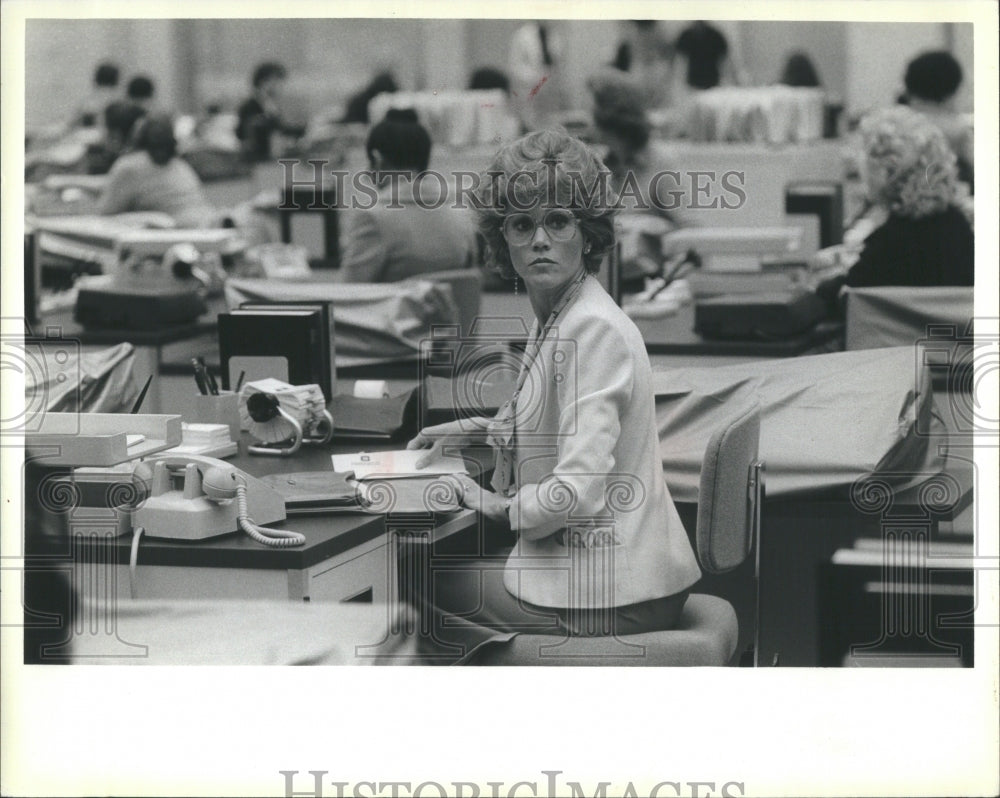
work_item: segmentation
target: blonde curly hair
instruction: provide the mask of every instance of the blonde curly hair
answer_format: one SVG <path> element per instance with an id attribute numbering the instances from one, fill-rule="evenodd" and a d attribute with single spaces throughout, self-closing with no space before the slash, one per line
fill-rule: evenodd
<path id="1" fill-rule="evenodd" d="M 587 272 L 596 273 L 605 254 L 613 248 L 615 241 L 614 217 L 617 210 L 617 199 L 610 187 L 610 172 L 590 147 L 562 130 L 538 130 L 508 144 L 498 152 L 477 191 L 475 203 L 479 229 L 486 243 L 485 264 L 508 280 L 516 276 L 503 230 L 506 215 L 513 210 L 524 210 L 536 204 L 548 202 L 571 209 L 589 246 L 582 258 Z M 525 176 L 535 178 L 527 184 L 516 178 Z M 546 180 L 554 178 L 554 185 L 549 187 Z M 513 199 L 521 207 L 513 208 Z"/>
<path id="2" fill-rule="evenodd" d="M 862 121 L 861 134 L 868 165 L 868 191 L 870 199 L 886 207 L 892 214 L 913 218 L 919 218 L 943 211 L 956 200 L 957 160 L 941 130 L 925 117 L 903 105 L 874 112 Z"/>

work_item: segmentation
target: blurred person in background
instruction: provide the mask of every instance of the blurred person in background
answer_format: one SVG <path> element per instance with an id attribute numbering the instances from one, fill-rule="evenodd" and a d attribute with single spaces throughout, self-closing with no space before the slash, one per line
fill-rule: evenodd
<path id="1" fill-rule="evenodd" d="M 967 217 L 958 204 L 956 157 L 940 129 L 924 116 L 902 105 L 878 111 L 864 118 L 860 128 L 865 158 L 864 168 L 867 196 L 871 209 L 865 220 L 867 235 L 847 232 L 844 245 L 817 254 L 817 265 L 840 265 L 842 273 L 826 280 L 819 288 L 820 295 L 832 302 L 841 287 L 898 286 L 972 286 L 974 282 L 974 233 Z"/>
<path id="2" fill-rule="evenodd" d="M 642 90 L 629 75 L 608 68 L 592 76 L 587 83 L 592 96 L 595 145 L 604 150 L 604 162 L 611 174 L 611 186 L 620 199 L 621 211 L 617 220 L 619 237 L 622 247 L 622 278 L 628 288 L 632 282 L 643 277 L 659 274 L 662 261 L 659 248 L 659 237 L 673 229 L 691 224 L 690 213 L 686 213 L 687 193 L 683 188 L 680 172 L 670 168 L 670 158 L 663 145 L 651 138 L 651 126 L 646 111 Z"/>
<path id="3" fill-rule="evenodd" d="M 102 62 L 95 69 L 91 94 L 80 107 L 76 115 L 75 126 L 95 128 L 102 125 L 106 108 L 120 99 L 119 80 L 119 68 L 112 62 Z"/>
<path id="4" fill-rule="evenodd" d="M 973 123 L 971 115 L 959 113 L 956 107 L 956 95 L 963 81 L 963 70 L 958 61 L 947 51 L 932 51 L 921 54 L 908 64 L 905 75 L 905 99 L 910 108 L 926 117 L 941 129 L 958 160 L 959 180 L 969 185 L 970 194 L 974 192 L 974 148 Z"/>
<path id="5" fill-rule="evenodd" d="M 177 143 L 174 135 L 173 121 L 168 115 L 155 115 L 144 119 L 137 125 L 131 149 L 116 160 L 108 175 L 108 183 L 99 201 L 99 213 L 107 215 L 129 212 L 154 211 L 169 214 L 180 228 L 195 228 L 209 226 L 217 216 L 204 194 L 200 179 L 189 164 L 177 156 Z"/>
<path id="6" fill-rule="evenodd" d="M 561 72 L 564 68 L 565 46 L 562 35 L 555 24 L 549 21 L 532 21 L 516 29 L 510 45 L 508 74 L 511 80 L 512 108 L 521 122 L 522 130 L 535 130 L 542 124 L 547 116 L 564 108 L 564 101 Z"/>
<path id="7" fill-rule="evenodd" d="M 373 207 L 353 209 L 345 213 L 340 273 L 343 282 L 393 282 L 431 272 L 439 272 L 472 266 L 477 256 L 474 222 L 467 209 L 453 208 L 453 197 L 439 197 L 444 188 L 439 180 L 431 179 L 422 186 L 427 190 L 419 196 L 414 193 L 421 188 L 413 182 L 428 168 L 432 144 L 430 136 L 412 109 L 393 109 L 370 131 L 366 144 L 368 159 L 378 190 L 378 197 Z"/>
<path id="8" fill-rule="evenodd" d="M 126 89 L 126 95 L 127 101 L 144 109 L 144 111 L 149 112 L 153 106 L 153 100 L 155 93 L 155 86 L 152 80 L 146 76 L 141 75 L 131 78 Z"/>
<path id="9" fill-rule="evenodd" d="M 657 20 L 632 20 L 628 24 L 626 39 L 619 45 L 612 65 L 618 70 L 629 73 L 641 90 L 647 108 L 661 108 L 671 105 L 671 87 L 675 54 L 673 46 L 660 29 Z"/>
<path id="10" fill-rule="evenodd" d="M 796 51 L 788 56 L 778 83 L 791 87 L 812 88 L 821 87 L 821 82 L 817 71 L 812 61 L 807 54 L 801 51 Z"/>
<path id="11" fill-rule="evenodd" d="M 349 98 L 341 123 L 369 124 L 370 119 L 368 109 L 369 103 L 378 95 L 384 93 L 396 93 L 399 89 L 395 78 L 391 72 L 383 71 L 376 74 L 367 86 Z"/>
<path id="12" fill-rule="evenodd" d="M 473 90 L 493 90 L 500 89 L 509 95 L 510 91 L 510 80 L 503 71 L 493 67 L 479 67 L 474 70 L 470 77 L 468 89 Z"/>
<path id="13" fill-rule="evenodd" d="M 86 156 L 88 174 L 96 175 L 108 173 L 115 161 L 128 147 L 137 123 L 147 114 L 141 106 L 125 101 L 116 101 L 107 106 L 103 114 L 103 122 L 104 134 L 101 140 L 88 148 Z"/>
<path id="14" fill-rule="evenodd" d="M 719 29 L 707 22 L 698 20 L 694 22 L 680 33 L 675 44 L 676 51 L 682 57 L 686 84 L 690 89 L 701 90 L 709 89 L 724 83 L 738 83 L 727 38 Z"/>
<path id="15" fill-rule="evenodd" d="M 287 76 L 284 66 L 275 62 L 266 62 L 257 66 L 252 77 L 253 95 L 239 106 L 236 135 L 241 143 L 241 149 L 245 159 L 252 162 L 263 162 L 272 158 L 273 138 L 276 133 L 295 138 L 301 137 L 305 131 L 304 126 L 290 123 L 283 116 L 282 104 Z"/>

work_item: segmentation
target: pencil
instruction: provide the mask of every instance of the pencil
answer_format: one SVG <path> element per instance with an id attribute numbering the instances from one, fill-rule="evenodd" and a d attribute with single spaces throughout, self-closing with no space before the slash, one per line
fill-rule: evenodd
<path id="1" fill-rule="evenodd" d="M 137 414 L 143 402 L 151 383 L 154 375 L 150 374 L 147 379 L 139 395 L 130 412 L 132 414 Z"/>

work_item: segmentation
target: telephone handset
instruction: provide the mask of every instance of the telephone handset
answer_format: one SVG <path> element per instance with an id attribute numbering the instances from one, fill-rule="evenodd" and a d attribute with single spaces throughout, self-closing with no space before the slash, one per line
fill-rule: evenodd
<path id="1" fill-rule="evenodd" d="M 270 523 L 286 519 L 285 503 L 281 495 L 259 480 L 223 461 L 206 456 L 166 454 L 151 456 L 138 465 L 134 473 L 134 478 L 146 485 L 146 498 L 133 512 L 133 527 L 142 528 L 147 536 L 197 540 L 241 530 L 264 545 L 281 547 L 303 545 L 307 540 L 299 533 L 262 527 L 258 523 Z"/>

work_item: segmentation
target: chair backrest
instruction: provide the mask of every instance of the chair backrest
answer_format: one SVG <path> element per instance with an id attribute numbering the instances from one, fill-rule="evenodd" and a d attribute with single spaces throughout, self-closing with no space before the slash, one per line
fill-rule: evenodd
<path id="1" fill-rule="evenodd" d="M 442 271 L 422 273 L 416 279 L 448 284 L 451 288 L 453 297 L 459 313 L 460 334 L 464 338 L 468 337 L 475 321 L 479 314 L 483 279 L 481 270 L 472 267 Z"/>
<path id="2" fill-rule="evenodd" d="M 735 568 L 745 560 L 751 549 L 758 522 L 762 488 L 763 466 L 758 459 L 760 428 L 760 407 L 753 404 L 712 434 L 707 445 L 701 473 L 696 535 L 698 557 L 704 569 L 712 573 L 721 573 Z"/>

